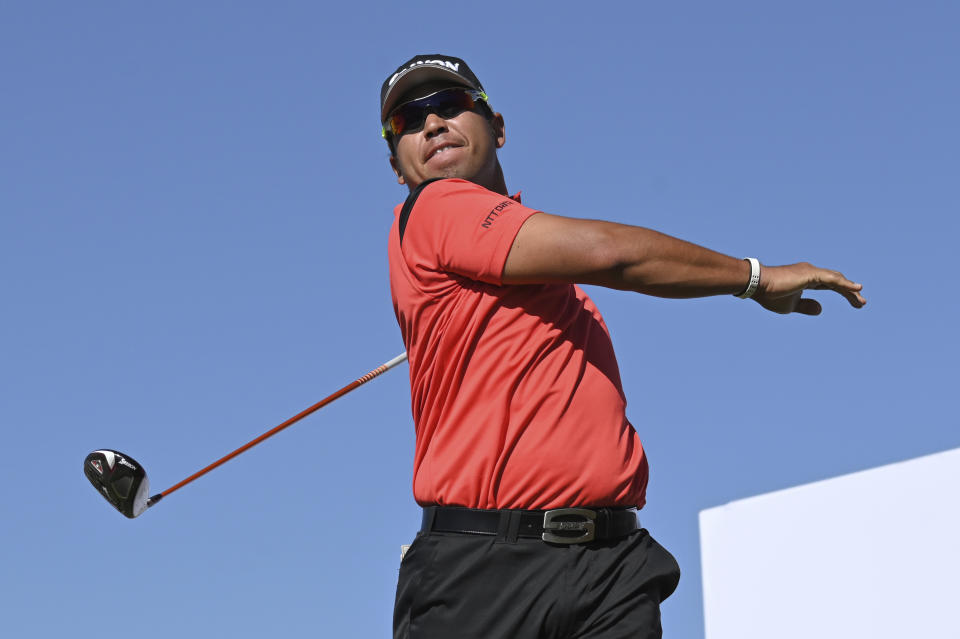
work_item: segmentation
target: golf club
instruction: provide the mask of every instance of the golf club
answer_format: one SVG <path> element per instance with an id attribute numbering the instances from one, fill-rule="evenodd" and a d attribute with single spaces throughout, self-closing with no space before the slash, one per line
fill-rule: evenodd
<path id="1" fill-rule="evenodd" d="M 408 355 L 404 352 L 299 413 L 160 493 L 147 498 L 149 491 L 149 482 L 144 468 L 130 456 L 115 450 L 101 449 L 90 453 L 84 460 L 84 473 L 93 486 L 104 496 L 107 501 L 128 518 L 135 518 L 165 497 L 263 441 L 406 360 Z"/>

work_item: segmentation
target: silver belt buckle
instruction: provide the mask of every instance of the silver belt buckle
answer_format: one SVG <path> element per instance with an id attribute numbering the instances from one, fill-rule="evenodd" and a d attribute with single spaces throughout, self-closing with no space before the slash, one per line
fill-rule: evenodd
<path id="1" fill-rule="evenodd" d="M 570 508 L 548 510 L 544 514 L 542 540 L 550 543 L 567 544 L 585 543 L 595 539 L 595 526 L 596 512 L 588 509 Z M 584 531 L 580 536 L 558 535 L 551 531 L 577 532 Z M 582 521 L 557 520 L 559 517 L 583 517 Z"/>

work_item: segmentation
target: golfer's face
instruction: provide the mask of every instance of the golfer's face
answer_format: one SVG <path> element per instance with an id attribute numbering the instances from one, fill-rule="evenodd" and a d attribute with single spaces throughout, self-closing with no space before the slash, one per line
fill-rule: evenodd
<path id="1" fill-rule="evenodd" d="M 439 177 L 455 177 L 469 180 L 487 187 L 493 184 L 497 173 L 496 149 L 503 145 L 503 131 L 502 118 L 497 113 L 491 121 L 477 109 L 465 111 L 446 119 L 432 112 L 427 113 L 422 129 L 401 135 L 396 144 L 396 159 L 393 167 L 399 171 L 402 182 L 412 188 L 427 179 Z M 405 95 L 403 101 L 412 100 L 449 87 L 432 83 L 423 85 Z"/>

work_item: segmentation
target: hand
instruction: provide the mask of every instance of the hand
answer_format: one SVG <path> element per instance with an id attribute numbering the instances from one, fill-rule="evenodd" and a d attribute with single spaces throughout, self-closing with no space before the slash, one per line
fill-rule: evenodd
<path id="1" fill-rule="evenodd" d="M 783 266 L 762 266 L 759 286 L 752 298 L 765 308 L 771 311 L 783 314 L 794 312 L 809 315 L 819 315 L 822 309 L 821 305 L 816 300 L 802 297 L 803 291 L 829 289 L 843 295 L 854 308 L 862 308 L 867 301 L 861 296 L 862 284 L 852 282 L 839 272 L 816 267 L 806 262 Z"/>

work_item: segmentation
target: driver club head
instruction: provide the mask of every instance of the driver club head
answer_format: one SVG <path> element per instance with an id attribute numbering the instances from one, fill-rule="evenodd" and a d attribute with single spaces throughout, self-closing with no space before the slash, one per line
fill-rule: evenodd
<path id="1" fill-rule="evenodd" d="M 135 518 L 148 508 L 149 482 L 143 467 L 130 456 L 114 450 L 102 449 L 90 453 L 85 459 L 83 467 L 84 473 L 93 486 L 102 494 L 109 503 L 128 518 Z"/>

